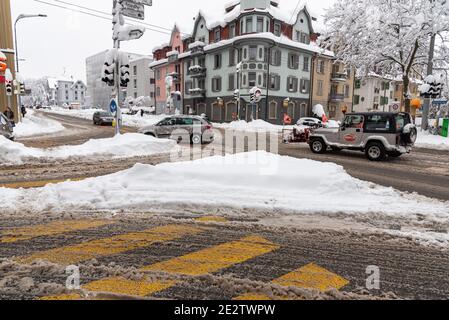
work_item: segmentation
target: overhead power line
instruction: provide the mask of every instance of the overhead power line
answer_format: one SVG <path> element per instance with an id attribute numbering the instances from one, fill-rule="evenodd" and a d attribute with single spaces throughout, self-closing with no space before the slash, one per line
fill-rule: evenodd
<path id="1" fill-rule="evenodd" d="M 112 18 L 107 17 L 99 15 L 99 14 L 88 12 L 76 9 L 67 7 L 67 6 L 60 5 L 41 0 L 33 0 L 33 1 L 47 5 L 70 11 L 75 12 L 93 17 L 111 22 L 112 22 Z M 164 34 L 171 35 L 171 32 L 164 31 L 145 26 L 145 25 L 149 25 L 145 23 L 139 23 L 144 26 L 146 30 L 160 33 Z M 130 25 L 129 23 L 126 24 Z"/>

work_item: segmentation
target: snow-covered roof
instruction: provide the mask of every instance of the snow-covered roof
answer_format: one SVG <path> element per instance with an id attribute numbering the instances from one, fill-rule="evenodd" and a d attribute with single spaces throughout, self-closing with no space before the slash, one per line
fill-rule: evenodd
<path id="1" fill-rule="evenodd" d="M 142 60 L 153 60 L 153 57 L 151 56 L 142 56 L 134 59 L 130 59 L 130 63 L 134 63 L 138 62 Z"/>
<path id="2" fill-rule="evenodd" d="M 160 60 L 154 61 L 148 65 L 150 66 L 148 67 L 153 68 L 168 63 L 168 59 L 162 59 Z"/>
<path id="3" fill-rule="evenodd" d="M 165 48 L 170 47 L 170 44 L 168 43 L 164 43 L 158 46 L 154 47 L 152 51 L 153 53 L 159 50 L 161 50 Z"/>

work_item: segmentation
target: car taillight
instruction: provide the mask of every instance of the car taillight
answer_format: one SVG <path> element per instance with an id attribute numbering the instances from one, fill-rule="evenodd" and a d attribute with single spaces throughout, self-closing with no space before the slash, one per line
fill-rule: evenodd
<path id="1" fill-rule="evenodd" d="M 213 127 L 211 124 L 207 124 L 209 125 L 206 125 L 205 129 L 206 127 L 206 130 L 210 130 L 214 128 Z"/>

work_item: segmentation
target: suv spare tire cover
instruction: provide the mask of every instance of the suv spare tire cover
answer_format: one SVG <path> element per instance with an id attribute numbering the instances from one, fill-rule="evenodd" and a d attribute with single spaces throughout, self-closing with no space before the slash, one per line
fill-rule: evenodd
<path id="1" fill-rule="evenodd" d="M 403 132 L 403 139 L 406 144 L 415 144 L 415 143 L 417 139 L 417 130 L 415 126 L 411 124 L 409 124 L 405 126 Z"/>

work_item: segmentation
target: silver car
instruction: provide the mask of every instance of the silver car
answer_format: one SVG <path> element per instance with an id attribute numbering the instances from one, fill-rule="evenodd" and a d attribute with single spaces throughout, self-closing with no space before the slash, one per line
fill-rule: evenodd
<path id="1" fill-rule="evenodd" d="M 14 140 L 13 126 L 11 122 L 2 114 L 0 114 L 0 135 L 1 135 L 7 138 L 7 139 Z"/>
<path id="2" fill-rule="evenodd" d="M 410 153 L 417 139 L 417 130 L 409 113 L 373 113 L 354 113 L 346 115 L 345 119 L 340 128 L 330 129 L 317 129 L 313 131 L 309 138 L 309 144 L 312 152 L 319 154 L 325 153 L 330 148 L 335 151 L 340 151 L 344 149 L 361 151 L 365 153 L 367 158 L 372 161 L 380 161 L 385 160 L 387 156 L 395 158 L 399 157 L 404 154 Z"/>
<path id="3" fill-rule="evenodd" d="M 195 144 L 210 143 L 214 141 L 213 125 L 205 119 L 199 116 L 180 116 L 170 116 L 166 118 L 154 125 L 148 126 L 140 129 L 139 132 L 146 135 L 150 135 L 159 138 L 165 138 L 174 140 L 183 143 L 190 143 Z"/>

